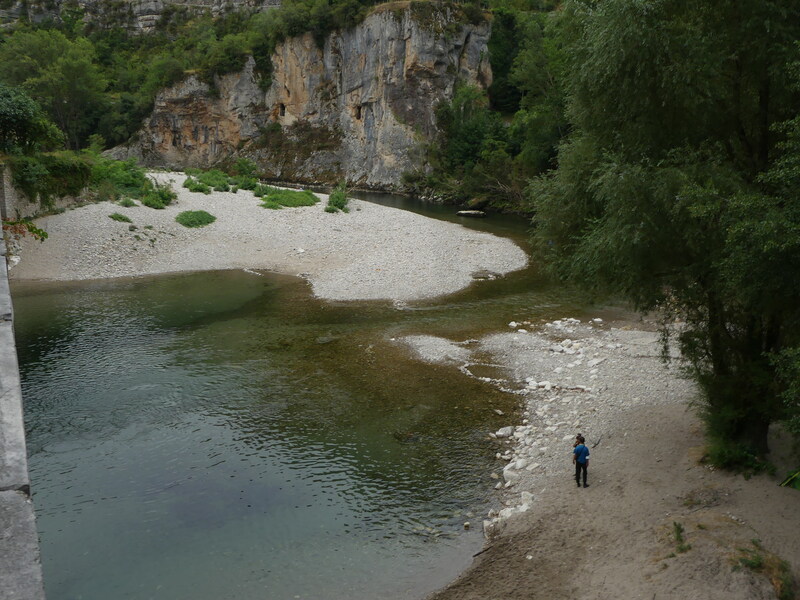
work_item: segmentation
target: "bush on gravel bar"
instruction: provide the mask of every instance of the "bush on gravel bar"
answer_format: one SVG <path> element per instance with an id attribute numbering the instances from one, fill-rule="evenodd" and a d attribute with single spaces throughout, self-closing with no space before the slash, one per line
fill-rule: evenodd
<path id="1" fill-rule="evenodd" d="M 216 217 L 207 212 L 202 210 L 196 211 L 185 211 L 178 214 L 175 220 L 180 224 L 189 228 L 196 228 L 205 226 L 213 223 L 216 219 Z"/>

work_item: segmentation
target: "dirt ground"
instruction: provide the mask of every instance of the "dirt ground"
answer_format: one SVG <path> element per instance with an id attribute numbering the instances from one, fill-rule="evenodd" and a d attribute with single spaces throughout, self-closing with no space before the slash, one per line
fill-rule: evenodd
<path id="1" fill-rule="evenodd" d="M 778 476 L 759 475 L 750 479 L 722 472 L 701 464 L 703 440 L 702 427 L 693 410 L 683 403 L 633 408 L 622 415 L 612 433 L 604 436 L 592 451 L 589 472 L 590 488 L 577 488 L 570 474 L 548 477 L 533 509 L 512 519 L 475 560 L 471 568 L 447 588 L 431 595 L 428 600 L 528 599 L 557 600 L 645 599 L 752 600 L 778 597 L 773 580 L 778 570 L 772 553 L 788 562 L 795 578 L 800 578 L 800 491 L 779 487 L 780 476 L 794 465 L 787 439 L 772 439 L 774 459 L 779 465 Z M 740 557 L 765 564 L 760 573 L 741 565 Z M 676 527 L 682 527 L 683 547 L 676 540 Z"/>

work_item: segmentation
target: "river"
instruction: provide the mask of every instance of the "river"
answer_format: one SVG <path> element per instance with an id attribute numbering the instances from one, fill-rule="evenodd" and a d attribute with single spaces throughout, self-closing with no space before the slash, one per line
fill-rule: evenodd
<path id="1" fill-rule="evenodd" d="M 313 298 L 305 281 L 288 276 L 228 271 L 74 283 L 13 282 L 30 467 L 48 598 L 60 600 L 185 599 L 413 599 L 447 583 L 465 567 L 482 544 L 481 519 L 493 502 L 495 447 L 486 433 L 513 422 L 518 398 L 449 369 L 415 361 L 395 338 L 420 333 L 464 339 L 506 327 L 510 319 L 545 319 L 582 313 L 575 295 L 549 283 L 533 267 L 498 280 L 480 282 L 459 294 L 398 308 L 386 302 L 331 303 Z M 524 242 L 526 222 L 510 217 L 492 217 L 463 224 Z M 451 210 L 392 197 L 367 195 L 366 199 L 449 220 L 458 220 Z"/>

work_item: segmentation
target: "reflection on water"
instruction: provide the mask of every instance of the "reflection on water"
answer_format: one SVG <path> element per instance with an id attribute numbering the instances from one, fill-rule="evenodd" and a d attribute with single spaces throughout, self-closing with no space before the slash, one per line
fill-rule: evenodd
<path id="1" fill-rule="evenodd" d="M 551 289 L 530 270 L 442 299 L 396 309 L 385 303 L 327 303 L 311 298 L 306 283 L 289 277 L 229 271 L 77 284 L 15 283 L 16 330 L 23 382 L 31 470 L 48 596 L 59 599 L 157 599 L 415 598 L 453 578 L 481 545 L 480 527 L 463 532 L 464 520 L 479 524 L 488 503 L 494 450 L 485 432 L 509 423 L 491 409 L 513 414 L 517 400 L 448 369 L 414 362 L 391 338 L 421 332 L 464 339 L 522 316 L 548 318 L 576 312 L 565 292 Z"/>

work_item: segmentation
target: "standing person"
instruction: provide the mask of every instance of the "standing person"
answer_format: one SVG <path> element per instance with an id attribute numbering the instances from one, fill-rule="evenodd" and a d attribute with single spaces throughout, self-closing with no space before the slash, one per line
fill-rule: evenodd
<path id="1" fill-rule="evenodd" d="M 576 441 L 578 442 L 575 446 L 573 452 L 573 462 L 575 465 L 575 477 L 577 486 L 581 487 L 580 478 L 581 471 L 583 475 L 583 487 L 588 488 L 587 477 L 587 473 L 589 461 L 589 450 L 585 443 L 585 439 L 582 435 L 578 434 Z"/>

